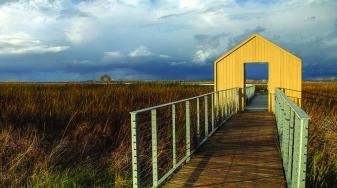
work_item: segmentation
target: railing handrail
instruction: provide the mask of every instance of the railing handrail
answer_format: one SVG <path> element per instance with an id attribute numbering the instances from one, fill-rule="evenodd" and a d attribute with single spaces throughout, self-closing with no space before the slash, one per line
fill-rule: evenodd
<path id="1" fill-rule="evenodd" d="M 287 97 L 285 93 L 280 89 L 275 89 L 275 112 L 277 127 L 278 136 L 278 140 L 281 151 L 283 166 L 288 187 L 291 188 L 304 188 L 305 186 L 307 159 L 308 131 L 309 120 L 310 118 L 304 110 L 303 110 Z"/>
<path id="2" fill-rule="evenodd" d="M 150 170 L 152 166 L 152 187 L 158 187 L 177 169 L 184 163 L 189 161 L 192 154 L 225 122 L 234 114 L 238 112 L 239 108 L 239 87 L 216 91 L 193 97 L 150 107 L 130 112 L 131 118 L 132 173 L 133 185 L 134 188 L 141 186 L 142 182 L 140 167 L 141 159 L 139 154 L 141 149 L 139 146 L 139 134 L 145 133 L 144 131 L 148 131 L 148 135 L 151 135 L 151 142 L 146 142 L 147 146 L 151 147 L 152 163 L 149 168 Z M 159 173 L 158 153 L 159 139 L 162 139 L 158 135 L 158 124 L 157 110 L 166 110 L 162 107 L 169 107 L 170 111 L 169 118 L 173 121 L 168 121 L 166 126 L 161 127 L 171 128 L 171 131 L 168 131 L 171 137 L 170 145 L 166 145 L 172 150 L 171 157 L 172 165 L 164 171 Z M 150 116 L 150 120 L 146 120 L 149 124 L 150 130 L 140 129 L 141 123 L 138 122 L 138 116 L 147 115 L 140 112 L 151 112 Z M 185 143 L 180 146 L 177 144 L 178 142 L 176 137 L 177 131 L 181 133 L 182 139 L 185 133 Z M 176 126 L 176 123 L 179 121 L 176 116 L 179 114 L 184 114 L 185 118 L 180 119 L 180 122 L 186 126 Z M 182 109 L 176 108 L 176 104 L 182 104 L 186 105 Z M 183 154 L 183 158 L 178 157 L 178 146 L 180 147 L 180 154 Z M 191 145 L 192 141 L 197 138 L 195 145 Z M 197 105 L 191 105 L 194 101 Z M 191 121 L 196 118 L 196 122 Z M 203 129 L 204 133 L 201 132 Z M 142 133 L 138 131 L 143 131 Z"/>
<path id="3" fill-rule="evenodd" d="M 154 106 L 149 107 L 133 111 L 130 112 L 130 114 L 132 114 L 144 112 L 151 111 L 151 110 L 161 108 L 166 107 L 171 105 L 180 103 L 192 100 L 202 97 L 211 95 L 217 92 L 210 92 L 205 94 L 204 94 L 188 98 L 175 101 Z M 221 90 L 216 91 L 219 92 L 235 89 L 238 87 L 234 87 L 232 88 Z"/>
<path id="4" fill-rule="evenodd" d="M 276 89 L 276 92 L 275 93 L 280 95 L 285 101 L 286 99 L 286 101 L 293 110 L 297 116 L 301 119 L 310 119 L 309 115 L 302 109 L 298 106 L 291 100 L 286 96 L 284 92 L 283 93 L 280 89 Z"/>

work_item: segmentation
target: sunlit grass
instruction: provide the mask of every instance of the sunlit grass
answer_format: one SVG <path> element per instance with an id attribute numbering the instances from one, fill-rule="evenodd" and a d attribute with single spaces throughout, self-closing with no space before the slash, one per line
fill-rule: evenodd
<path id="1" fill-rule="evenodd" d="M 190 86 L 177 83 L 155 82 L 157 83 L 136 83 L 129 85 L 68 84 L 0 84 L 0 112 L 1 116 L 0 127 L 0 187 L 14 186 L 12 187 L 24 186 L 45 187 L 49 185 L 65 187 L 71 186 L 75 187 L 92 186 L 121 186 L 130 184 L 130 170 L 131 164 L 130 151 L 130 123 L 129 112 L 138 109 L 193 96 L 206 93 L 212 90 L 212 87 L 204 86 Z"/>
<path id="2" fill-rule="evenodd" d="M 308 166 L 307 177 L 307 183 L 308 187 L 333 187 L 337 185 L 337 82 L 333 83 L 307 83 L 303 84 L 303 92 L 302 96 L 303 100 L 303 108 L 308 113 L 311 118 L 309 128 Z"/>
<path id="3" fill-rule="evenodd" d="M 51 186 L 58 187 L 126 186 L 130 185 L 130 169 L 131 165 L 130 150 L 130 122 L 129 112 L 138 109 L 206 93 L 213 90 L 213 86 L 182 85 L 177 82 L 172 83 L 160 82 L 143 84 L 139 82 L 131 85 L 69 84 L 0 84 L 0 187 L 47 187 Z M 337 184 L 337 111 L 336 100 L 332 100 L 333 96 L 337 96 L 337 83 L 303 83 L 303 108 L 311 117 L 310 126 L 307 183 L 309 187 L 330 187 Z"/>

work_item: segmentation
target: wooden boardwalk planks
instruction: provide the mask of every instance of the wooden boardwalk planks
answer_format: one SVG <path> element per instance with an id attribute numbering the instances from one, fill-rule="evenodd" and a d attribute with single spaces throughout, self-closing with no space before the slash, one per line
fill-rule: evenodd
<path id="1" fill-rule="evenodd" d="M 269 112 L 244 112 L 236 115 L 218 130 L 191 158 L 190 162 L 184 165 L 163 187 L 266 187 L 270 188 L 275 187 L 285 187 L 285 183 L 280 153 L 278 149 L 277 142 L 276 129 L 274 115 Z"/>
<path id="2" fill-rule="evenodd" d="M 261 94 L 257 93 L 248 103 L 246 107 L 245 106 L 245 111 L 268 111 L 268 95 L 266 94 Z"/>

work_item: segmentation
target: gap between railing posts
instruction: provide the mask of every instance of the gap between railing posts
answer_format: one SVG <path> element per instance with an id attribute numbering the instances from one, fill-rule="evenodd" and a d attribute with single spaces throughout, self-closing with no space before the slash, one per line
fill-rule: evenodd
<path id="1" fill-rule="evenodd" d="M 284 92 L 279 89 L 275 89 L 275 112 L 277 126 L 279 145 L 280 146 L 284 170 L 288 187 L 293 188 L 304 188 L 306 179 L 307 152 L 308 136 L 309 117 L 306 112 L 305 112 L 286 96 Z"/>
<path id="2" fill-rule="evenodd" d="M 230 89 L 218 91 L 194 97 L 130 112 L 131 118 L 132 169 L 132 175 L 133 187 L 157 187 L 170 177 L 177 168 L 190 160 L 192 154 L 223 124 L 233 115 L 237 113 L 239 108 L 239 88 Z"/>

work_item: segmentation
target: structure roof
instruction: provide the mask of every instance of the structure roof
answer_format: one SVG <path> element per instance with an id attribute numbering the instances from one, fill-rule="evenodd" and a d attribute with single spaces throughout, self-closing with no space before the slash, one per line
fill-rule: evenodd
<path id="1" fill-rule="evenodd" d="M 254 34 L 252 35 L 239 44 L 235 46 L 235 47 L 231 49 L 221 56 L 216 60 L 215 59 L 215 63 L 217 63 L 231 54 L 240 48 L 245 45 L 249 42 L 257 38 L 264 39 L 260 41 L 263 41 L 269 43 L 277 47 L 286 53 L 287 53 L 299 59 L 301 59 L 300 58 L 276 44 L 265 38 L 258 34 Z"/>

